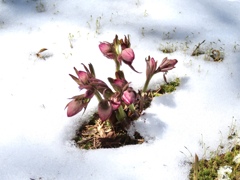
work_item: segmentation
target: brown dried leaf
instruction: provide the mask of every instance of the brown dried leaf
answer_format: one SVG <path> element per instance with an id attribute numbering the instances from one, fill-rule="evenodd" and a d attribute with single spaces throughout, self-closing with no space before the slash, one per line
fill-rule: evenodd
<path id="1" fill-rule="evenodd" d="M 99 132 L 99 134 L 101 138 L 105 138 L 106 136 L 106 134 L 103 129 L 100 129 Z"/>
<path id="2" fill-rule="evenodd" d="M 114 132 L 112 131 L 107 134 L 107 138 L 112 138 L 114 136 Z"/>
<path id="3" fill-rule="evenodd" d="M 194 175 L 193 179 L 196 180 L 198 180 L 198 176 L 199 164 L 199 159 L 197 155 L 198 154 L 195 154 L 195 158 L 194 167 Z"/>
<path id="4" fill-rule="evenodd" d="M 41 53 L 49 49 L 43 48 L 39 50 L 37 54 Z"/>
<path id="5" fill-rule="evenodd" d="M 92 135 L 96 134 L 97 130 L 95 129 L 88 129 L 81 134 L 83 135 Z"/>
<path id="6" fill-rule="evenodd" d="M 39 58 L 41 58 L 45 60 L 45 57 L 40 54 L 41 53 L 47 50 L 46 48 L 43 48 L 39 50 L 37 54 L 36 52 L 36 56 Z"/>

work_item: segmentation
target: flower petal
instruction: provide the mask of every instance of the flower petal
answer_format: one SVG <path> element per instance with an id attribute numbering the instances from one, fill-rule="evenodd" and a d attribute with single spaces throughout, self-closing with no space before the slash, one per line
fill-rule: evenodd
<path id="1" fill-rule="evenodd" d="M 108 42 L 102 42 L 99 44 L 99 48 L 103 55 L 108 58 L 110 59 L 114 59 L 115 55 L 114 57 L 114 53 L 112 49 L 113 49 L 113 44 L 112 44 Z"/>
<path id="2" fill-rule="evenodd" d="M 87 73 L 83 71 L 78 71 L 78 76 L 79 80 L 83 83 L 81 84 L 86 84 L 88 81 L 89 77 Z"/>
<path id="3" fill-rule="evenodd" d="M 110 103 L 106 100 L 103 100 L 99 102 L 98 109 L 98 113 L 101 120 L 104 121 L 106 120 L 111 116 L 112 112 L 112 107 Z"/>
<path id="4" fill-rule="evenodd" d="M 110 101 L 112 106 L 113 110 L 116 110 L 120 107 L 121 103 L 120 101 Z"/>
<path id="5" fill-rule="evenodd" d="M 175 59 L 168 59 L 166 56 L 162 61 L 162 62 L 159 67 L 158 66 L 157 72 L 167 72 L 167 71 L 172 69 L 176 67 L 173 67 L 176 65 L 178 61 Z"/>
<path id="6" fill-rule="evenodd" d="M 133 61 L 135 57 L 134 51 L 130 48 L 125 48 L 127 49 L 122 50 L 121 55 L 121 57 L 124 63 L 128 64 L 132 64 Z"/>
<path id="7" fill-rule="evenodd" d="M 129 105 L 135 102 L 136 101 L 136 97 L 137 95 L 135 91 L 130 87 L 127 87 L 129 88 L 125 91 L 124 92 L 122 96 L 122 99 L 126 105 Z"/>
<path id="8" fill-rule="evenodd" d="M 70 117 L 74 116 L 75 115 L 80 112 L 83 108 L 87 106 L 88 103 L 83 103 L 80 101 L 73 99 L 75 100 L 73 100 L 67 104 L 66 109 L 67 107 L 67 116 Z"/>
<path id="9" fill-rule="evenodd" d="M 108 78 L 108 80 L 112 86 L 115 91 L 120 92 L 122 91 L 123 87 L 127 84 L 126 80 L 118 79 Z"/>
<path id="10" fill-rule="evenodd" d="M 107 52 L 108 54 L 111 50 L 111 43 L 107 42 L 102 42 L 99 44 L 99 48 L 100 50 L 103 54 L 104 56 Z"/>
<path id="11" fill-rule="evenodd" d="M 148 78 L 152 76 L 153 76 L 153 75 L 155 72 L 157 64 L 157 60 L 156 62 L 154 58 L 150 58 L 150 57 L 149 55 L 147 60 L 146 58 L 146 77 Z"/>

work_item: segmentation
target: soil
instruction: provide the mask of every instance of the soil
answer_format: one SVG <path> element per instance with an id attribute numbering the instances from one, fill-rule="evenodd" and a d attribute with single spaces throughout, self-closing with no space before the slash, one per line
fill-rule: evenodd
<path id="1" fill-rule="evenodd" d="M 84 124 L 78 129 L 76 131 L 76 135 L 73 140 L 79 148 L 84 149 L 88 149 L 111 148 L 116 148 L 121 147 L 127 145 L 132 145 L 141 144 L 144 142 L 144 138 L 137 132 L 131 137 L 128 133 L 127 130 L 134 121 L 138 119 L 146 108 L 150 107 L 152 99 L 157 96 L 161 96 L 162 94 L 169 93 L 173 92 L 180 83 L 179 77 L 175 79 L 175 80 L 167 84 L 163 85 L 157 90 L 150 90 L 145 93 L 139 92 L 141 94 L 142 98 L 141 102 L 136 102 L 135 107 L 136 112 L 132 113 L 128 108 L 123 109 L 127 115 L 127 119 L 121 122 L 117 122 L 115 114 L 113 113 L 109 120 L 105 121 L 101 121 L 97 113 L 93 114 L 88 122 Z"/>

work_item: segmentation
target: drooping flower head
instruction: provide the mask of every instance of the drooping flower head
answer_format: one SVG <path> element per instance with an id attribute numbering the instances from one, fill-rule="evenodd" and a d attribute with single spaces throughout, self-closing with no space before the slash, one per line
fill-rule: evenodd
<path id="1" fill-rule="evenodd" d="M 148 58 L 146 60 L 146 80 L 143 88 L 143 92 L 147 91 L 148 85 L 153 75 L 159 72 L 163 72 L 163 77 L 165 82 L 168 83 L 166 77 L 166 73 L 174 68 L 178 61 L 175 59 L 169 59 L 166 57 L 164 58 L 158 68 L 157 67 L 157 62 L 152 56 L 152 59 L 149 55 Z"/>
<path id="2" fill-rule="evenodd" d="M 77 77 L 74 76 L 70 74 L 70 75 L 75 82 L 79 85 L 79 89 L 81 90 L 84 89 L 86 90 L 85 94 L 83 94 L 76 96 L 75 96 L 70 99 L 74 99 L 70 102 L 69 102 L 65 108 L 67 108 L 67 114 L 69 117 L 74 115 L 81 111 L 83 109 L 85 110 L 92 97 L 98 93 L 98 92 L 102 93 L 105 89 L 109 89 L 107 85 L 102 81 L 96 78 L 95 77 L 95 72 L 93 67 L 92 64 L 89 64 L 89 67 L 87 67 L 83 64 L 82 64 L 85 70 L 86 71 L 78 71 L 74 66 L 74 69 L 77 75 Z"/>
<path id="3" fill-rule="evenodd" d="M 168 59 L 166 56 L 162 61 L 157 70 L 157 72 L 166 72 L 173 69 L 174 67 L 175 69 L 175 65 L 176 65 L 178 61 L 175 59 Z"/>
<path id="4" fill-rule="evenodd" d="M 114 59 L 115 57 L 115 53 L 113 48 L 115 48 L 112 46 L 114 45 L 108 42 L 102 42 L 99 44 L 99 48 L 103 55 L 108 58 L 110 59 Z"/>
<path id="5" fill-rule="evenodd" d="M 80 94 L 82 95 L 72 97 L 71 99 L 74 99 L 68 103 L 65 108 L 67 108 L 67 116 L 70 117 L 75 115 L 84 109 L 84 111 L 86 110 L 87 106 L 91 99 L 91 98 L 86 97 L 86 94 Z"/>
<path id="6" fill-rule="evenodd" d="M 112 106 L 108 100 L 103 100 L 99 102 L 98 109 L 98 113 L 101 120 L 104 121 L 108 119 L 111 115 L 113 110 L 112 107 Z"/>
<path id="7" fill-rule="evenodd" d="M 148 78 L 159 72 L 165 72 L 165 73 L 174 68 L 178 61 L 175 59 L 169 59 L 166 57 L 164 58 L 158 68 L 157 67 L 157 62 L 154 58 L 150 58 L 150 57 L 149 55 L 147 60 L 146 58 L 146 77 Z"/>
<path id="8" fill-rule="evenodd" d="M 130 48 L 131 44 L 130 41 L 129 36 L 123 38 L 125 39 L 121 39 L 119 40 L 117 35 L 116 35 L 112 43 L 106 42 L 107 41 L 102 42 L 99 44 L 99 48 L 103 55 L 108 58 L 114 60 L 116 64 L 116 67 L 117 71 L 118 71 L 122 63 L 122 61 L 126 64 L 134 71 L 138 73 L 132 65 L 134 58 L 135 60 L 135 55 L 133 50 L 134 49 Z"/>

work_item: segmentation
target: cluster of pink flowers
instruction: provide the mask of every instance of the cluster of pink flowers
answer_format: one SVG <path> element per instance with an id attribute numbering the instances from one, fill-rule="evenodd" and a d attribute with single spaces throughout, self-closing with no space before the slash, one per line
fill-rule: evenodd
<path id="1" fill-rule="evenodd" d="M 113 121 L 114 120 L 121 121 L 127 118 L 127 115 L 124 110 L 126 108 L 134 114 L 135 109 L 135 105 L 141 100 L 142 93 L 137 93 L 133 88 L 129 86 L 131 84 L 125 79 L 124 72 L 120 69 L 122 62 L 123 62 L 129 66 L 132 70 L 138 73 L 132 65 L 135 58 L 134 50 L 129 46 L 131 46 L 129 36 L 119 40 L 117 34 L 112 43 L 106 42 L 102 42 L 99 44 L 99 48 L 103 55 L 109 59 L 112 59 L 115 63 L 116 67 L 115 78 L 108 78 L 113 90 L 103 81 L 96 78 L 95 72 L 91 63 L 88 68 L 83 64 L 85 71 L 77 70 L 75 67 L 74 69 L 78 77 L 69 74 L 78 85 L 80 90 L 85 89 L 85 93 L 71 98 L 72 100 L 66 105 L 67 111 L 67 116 L 72 116 L 87 108 L 88 104 L 94 95 L 98 98 L 99 102 L 98 107 L 98 113 L 101 120 L 104 121 L 108 119 Z M 175 59 L 168 59 L 167 57 L 163 59 L 161 64 L 157 68 L 157 61 L 149 56 L 146 60 L 146 80 L 142 92 L 146 92 L 149 83 L 154 74 L 159 72 L 163 72 L 164 79 L 167 84 L 166 76 L 165 76 L 167 72 L 175 67 L 177 60 Z"/>
<path id="2" fill-rule="evenodd" d="M 103 55 L 109 59 L 112 59 L 116 61 L 116 70 L 118 71 L 122 62 L 122 61 L 126 64 L 136 72 L 137 72 L 132 65 L 134 58 L 135 60 L 135 55 L 133 49 L 129 47 L 132 45 L 130 44 L 129 35 L 127 38 L 126 35 L 123 41 L 123 39 L 119 40 L 117 34 L 116 36 L 112 43 L 106 42 L 102 42 L 99 44 L 99 48 Z"/>

